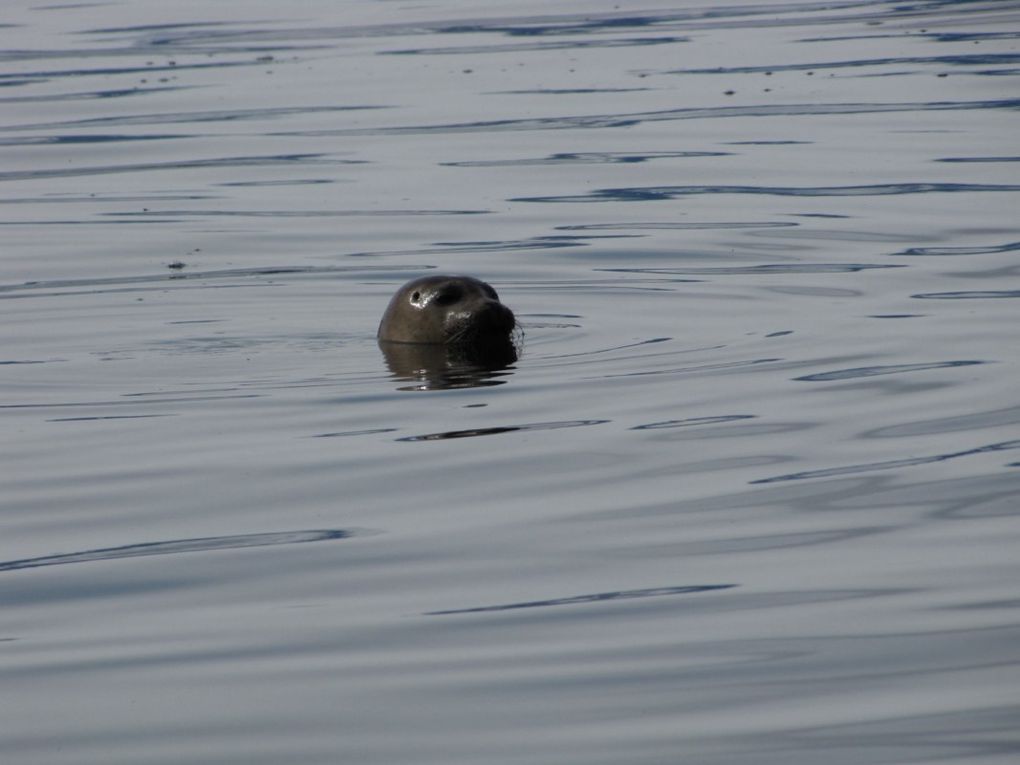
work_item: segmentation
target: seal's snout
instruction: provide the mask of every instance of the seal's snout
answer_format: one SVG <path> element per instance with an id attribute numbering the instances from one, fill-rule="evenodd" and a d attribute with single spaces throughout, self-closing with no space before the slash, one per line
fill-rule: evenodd
<path id="1" fill-rule="evenodd" d="M 451 345 L 474 345 L 504 342 L 509 342 L 510 336 L 516 325 L 516 319 L 511 309 L 496 300 L 485 298 L 473 303 L 463 311 L 453 312 L 449 315 L 446 327 L 446 342 Z"/>
<path id="2" fill-rule="evenodd" d="M 516 325 L 516 318 L 511 309 L 499 302 L 494 300 L 488 300 L 482 315 L 482 320 L 487 329 L 494 334 L 500 334 L 509 335 Z"/>

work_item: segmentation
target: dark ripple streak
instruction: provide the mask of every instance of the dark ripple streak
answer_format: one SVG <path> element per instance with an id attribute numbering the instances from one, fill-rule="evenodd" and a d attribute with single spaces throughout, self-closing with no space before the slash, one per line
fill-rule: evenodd
<path id="1" fill-rule="evenodd" d="M 306 154 L 253 156 L 245 156 L 198 160 L 177 160 L 170 162 L 157 162 L 117 165 L 97 166 L 79 168 L 23 171 L 15 171 L 0 173 L 0 181 L 14 181 L 47 178 L 60 178 L 150 171 L 167 169 L 174 170 L 189 168 L 232 167 L 262 167 L 300 163 L 322 165 L 341 165 L 368 164 L 363 160 L 330 159 L 326 154 L 307 153 Z"/>
<path id="2" fill-rule="evenodd" d="M 631 430 L 648 430 L 669 429 L 683 427 L 721 424 L 750 419 L 755 419 L 758 415 L 719 415 L 715 416 L 707 416 L 676 420 L 670 420 L 640 425 L 632 427 Z"/>
<path id="3" fill-rule="evenodd" d="M 783 6 L 764 5 L 758 8 L 749 5 L 721 6 L 652 12 L 618 11 L 599 13 L 577 13 L 458 19 L 365 25 L 274 28 L 235 28 L 225 22 L 208 22 L 166 25 L 152 25 L 86 30 L 84 34 L 140 34 L 143 38 L 133 47 L 138 50 L 161 52 L 184 50 L 201 53 L 224 50 L 224 43 L 231 43 L 227 50 L 260 50 L 252 47 L 240 47 L 237 43 L 299 41 L 465 34 L 498 34 L 513 38 L 561 35 L 582 36 L 632 29 L 636 31 L 703 31 L 716 29 L 821 26 L 864 23 L 889 19 L 913 19 L 962 17 L 973 20 L 976 12 L 965 5 L 959 11 L 949 6 L 961 5 L 957 0 L 933 0 L 929 3 L 889 7 L 885 2 L 852 0 L 826 1 Z"/>
<path id="4" fill-rule="evenodd" d="M 812 382 L 829 381 L 838 381 L 927 370 L 977 365 L 989 363 L 981 360 L 954 360 L 952 361 L 864 367 L 839 370 L 828 372 L 811 374 L 795 378 L 794 381 L 808 381 Z"/>
<path id="5" fill-rule="evenodd" d="M 479 54 L 558 50 L 629 47 L 690 42 L 690 37 L 673 36 L 669 37 L 626 38 L 606 40 L 569 40 L 512 44 L 408 49 L 380 51 L 378 55 L 422 55 Z"/>
<path id="6" fill-rule="evenodd" d="M 847 475 L 878 470 L 883 470 L 942 462 L 957 458 L 1020 448 L 1020 440 L 1015 440 L 987 445 L 957 452 L 933 455 L 925 457 L 907 458 L 887 461 L 799 472 L 750 481 L 751 484 L 759 484 Z"/>
<path id="7" fill-rule="evenodd" d="M 545 157 L 526 159 L 458 161 L 438 163 L 440 166 L 463 167 L 509 167 L 540 166 L 564 164 L 583 164 L 642 163 L 653 159 L 674 158 L 688 158 L 732 156 L 733 152 L 709 151 L 679 151 L 675 152 L 569 152 L 555 153 Z"/>
<path id="8" fill-rule="evenodd" d="M 995 192 L 1007 192 L 1020 191 L 1020 185 L 1009 184 L 929 183 L 914 182 L 910 183 L 876 184 L 853 186 L 813 187 L 782 187 L 733 185 L 729 186 L 677 186 L 616 188 L 596 189 L 586 194 L 513 198 L 507 201 L 552 203 L 664 201 L 687 195 L 726 194 L 755 194 L 773 196 L 812 197 L 874 196 L 932 193 Z"/>
<path id="9" fill-rule="evenodd" d="M 735 230 L 744 229 L 775 228 L 786 228 L 799 227 L 800 223 L 788 221 L 751 221 L 729 222 L 642 222 L 583 224 L 564 225 L 556 226 L 556 230 L 581 231 L 596 230 L 702 230 L 725 229 Z"/>
<path id="10" fill-rule="evenodd" d="M 191 552 L 205 552 L 218 550 L 324 541 L 350 538 L 359 532 L 348 530 L 327 529 L 211 537 L 136 544 L 109 548 L 102 548 L 73 553 L 0 562 L 0 571 L 6 571 L 64 564 Z"/>
<path id="11" fill-rule="evenodd" d="M 102 135 L 97 134 L 93 135 L 66 135 L 44 136 L 29 136 L 18 138 L 8 138 L 0 139 L 0 146 L 69 145 L 122 142 L 133 141 L 171 140 L 194 137 L 186 134 L 166 134 L 136 135 L 116 134 Z"/>
<path id="12" fill-rule="evenodd" d="M 489 214 L 489 210 L 176 210 L 172 209 L 137 212 L 116 212 L 100 213 L 105 217 L 127 218 L 142 217 L 176 218 L 197 217 L 290 218 L 376 217 L 423 216 L 459 216 Z"/>
<path id="13" fill-rule="evenodd" d="M 364 128 L 349 128 L 333 130 L 291 131 L 272 134 L 287 136 L 361 135 L 403 135 L 470 132 L 491 132 L 507 130 L 537 130 L 630 127 L 646 122 L 714 118 L 856 114 L 945 110 L 1016 109 L 1020 106 L 1020 99 L 1001 99 L 999 100 L 884 103 L 788 104 L 718 107 L 701 107 L 607 115 L 589 115 L 501 120 L 450 124 Z"/>
<path id="14" fill-rule="evenodd" d="M 780 65 L 733 67 L 722 67 L 706 69 L 682 69 L 657 72 L 657 74 L 737 74 L 807 70 L 816 71 L 827 69 L 870 67 L 880 67 L 905 64 L 941 64 L 955 66 L 978 65 L 1000 65 L 1020 62 L 1020 54 L 1004 53 L 1002 54 L 970 54 L 924 57 L 896 57 L 858 60 Z"/>
<path id="15" fill-rule="evenodd" d="M 191 90 L 193 86 L 150 86 L 145 88 L 137 87 L 96 91 L 87 91 L 40 95 L 5 96 L 0 99 L 0 103 L 47 103 L 65 101 L 103 99 L 162 94 L 178 91 Z M 0 81 L 0 87 L 14 85 L 14 81 Z M 16 84 L 30 84 L 29 82 Z"/>
<path id="16" fill-rule="evenodd" d="M 1020 242 L 1012 242 L 1000 245 L 983 246 L 935 247 L 918 247 L 891 254 L 897 256 L 951 256 L 1006 253 L 1020 250 Z"/>
<path id="17" fill-rule="evenodd" d="M 425 612 L 424 615 L 445 615 L 503 611 L 527 608 L 545 607 L 641 598 L 708 592 L 736 588 L 737 584 L 715 584 L 656 588 L 598 593 L 554 599 L 460 609 Z"/>
<path id="18" fill-rule="evenodd" d="M 265 62 L 250 60 L 227 62 L 163 65 L 110 67 L 91 69 L 81 69 L 38 71 L 12 74 L 0 74 L 0 86 L 35 84 L 57 78 L 70 77 L 145 74 L 153 74 L 159 72 L 175 72 L 191 70 L 220 69 L 236 67 L 265 66 Z M 139 50 L 124 51 L 126 55 L 139 55 Z M 104 56 L 115 51 L 101 51 Z M 255 52 L 260 49 L 248 49 L 248 52 Z M 162 55 L 170 51 L 160 51 Z M 46 58 L 52 57 L 46 52 Z M 273 48 L 274 52 L 281 48 Z"/>
<path id="19" fill-rule="evenodd" d="M 634 273 L 654 275 L 724 275 L 757 274 L 805 274 L 828 273 L 848 273 L 868 270 L 890 268 L 889 264 L 829 263 L 796 263 L 794 264 L 766 264 L 750 266 L 668 268 L 617 268 L 593 269 L 597 271 L 624 273 Z"/>
<path id="20" fill-rule="evenodd" d="M 11 126 L 0 126 L 0 131 L 20 131 L 92 127 L 106 125 L 161 125 L 178 123 L 231 122 L 239 121 L 272 119 L 310 114 L 385 109 L 390 107 L 379 105 L 346 105 L 336 106 L 277 107 L 257 109 L 219 110 L 192 112 L 163 113 L 117 116 Z"/>
<path id="21" fill-rule="evenodd" d="M 920 293 L 911 295 L 912 298 L 921 299 L 935 299 L 952 300 L 975 299 L 987 299 L 1020 298 L 1020 290 L 1005 290 L 1003 291 L 964 291 L 933 293 Z"/>
<path id="22" fill-rule="evenodd" d="M 470 429 L 442 432 L 399 438 L 395 441 L 408 442 L 432 441 L 491 435 L 495 435 L 513 432 L 537 430 L 546 430 L 603 424 L 611 421 L 600 419 L 598 420 L 585 420 L 533 423 L 522 425 Z"/>

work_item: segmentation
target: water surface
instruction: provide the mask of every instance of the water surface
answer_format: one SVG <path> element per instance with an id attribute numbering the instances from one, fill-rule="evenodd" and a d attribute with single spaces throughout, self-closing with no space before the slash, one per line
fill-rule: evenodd
<path id="1" fill-rule="evenodd" d="M 557 3 L 189 2 L 10 4 L 0 78 L 0 397 L 3 498 L 0 519 L 0 757 L 15 763 L 605 763 L 783 764 L 1014 763 L 1020 753 L 1018 570 L 1020 464 L 1017 82 L 1020 6 L 1010 2 Z M 417 376 L 388 365 L 373 336 L 391 292 L 412 276 L 468 272 L 493 283 L 521 320 L 523 355 L 506 369 Z"/>

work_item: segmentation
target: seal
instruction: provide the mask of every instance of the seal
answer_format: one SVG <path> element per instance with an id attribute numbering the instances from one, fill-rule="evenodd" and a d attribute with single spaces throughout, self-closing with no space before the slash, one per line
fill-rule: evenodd
<path id="1" fill-rule="evenodd" d="M 500 301 L 497 293 L 489 284 L 469 276 L 447 275 L 430 275 L 413 280 L 402 286 L 392 297 L 379 325 L 377 337 L 380 342 L 437 345 L 475 351 L 512 347 L 511 335 L 516 325 L 516 320 L 512 311 Z"/>

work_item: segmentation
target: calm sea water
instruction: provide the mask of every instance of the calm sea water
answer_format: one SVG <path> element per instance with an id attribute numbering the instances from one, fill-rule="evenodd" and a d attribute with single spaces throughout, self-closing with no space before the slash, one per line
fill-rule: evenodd
<path id="1" fill-rule="evenodd" d="M 1012 2 L 600 2 L 135 2 L 4 4 L 0 88 L 0 471 L 0 760 L 16 764 L 221 763 L 852 765 L 887 763 L 1015 763 L 1020 755 L 1020 431 L 1018 95 L 1020 4 Z M 481 376 L 391 373 L 373 335 L 392 290 L 413 276 L 450 270 L 490 280 L 519 315 L 525 347 L 516 365 Z"/>

